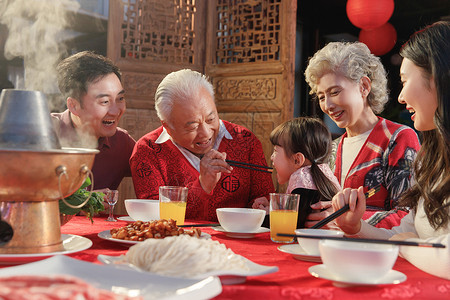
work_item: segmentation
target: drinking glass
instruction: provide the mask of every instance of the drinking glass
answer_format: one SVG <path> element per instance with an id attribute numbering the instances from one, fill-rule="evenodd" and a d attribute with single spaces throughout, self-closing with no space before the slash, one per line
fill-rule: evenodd
<path id="1" fill-rule="evenodd" d="M 106 192 L 105 197 L 106 202 L 109 204 L 109 215 L 106 221 L 116 222 L 117 220 L 114 218 L 113 213 L 114 207 L 118 200 L 118 196 L 119 196 L 118 190 L 110 190 Z"/>
<path id="2" fill-rule="evenodd" d="M 270 233 L 272 241 L 278 243 L 292 243 L 295 239 L 292 237 L 285 237 L 277 236 L 277 233 L 295 234 L 295 230 L 297 225 L 298 210 L 300 195 L 296 194 L 270 193 Z"/>
<path id="3" fill-rule="evenodd" d="M 186 210 L 186 204 L 188 191 L 188 187 L 172 186 L 160 186 L 159 189 L 160 213 L 160 218 L 165 220 L 171 219 L 175 220 L 177 225 L 184 225 L 185 214 Z"/>

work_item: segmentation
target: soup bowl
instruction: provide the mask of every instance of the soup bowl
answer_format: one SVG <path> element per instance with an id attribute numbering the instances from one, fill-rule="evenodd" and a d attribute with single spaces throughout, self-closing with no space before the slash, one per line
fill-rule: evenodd
<path id="1" fill-rule="evenodd" d="M 140 220 L 145 222 L 155 220 L 160 220 L 159 204 L 159 200 L 143 199 L 125 199 L 125 207 L 127 212 L 132 219 L 136 221 Z"/>
<path id="2" fill-rule="evenodd" d="M 385 276 L 392 268 L 398 256 L 399 247 L 395 245 L 379 244 L 356 242 L 329 240 L 320 240 L 319 245 L 320 255 L 325 266 L 335 277 L 337 280 L 359 282 L 362 280 L 375 282 Z"/>

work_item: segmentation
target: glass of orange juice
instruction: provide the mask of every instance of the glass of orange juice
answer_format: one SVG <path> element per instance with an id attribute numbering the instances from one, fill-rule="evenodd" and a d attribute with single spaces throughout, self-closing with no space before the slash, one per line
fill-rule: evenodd
<path id="1" fill-rule="evenodd" d="M 171 219 L 175 220 L 177 225 L 184 225 L 188 187 L 172 186 L 160 186 L 159 189 L 160 215 L 160 219 Z"/>
<path id="2" fill-rule="evenodd" d="M 292 237 L 285 237 L 277 236 L 277 233 L 295 234 L 295 230 L 297 226 L 297 220 L 300 195 L 298 194 L 274 193 L 270 193 L 270 234 L 272 242 L 283 243 L 292 243 L 295 239 Z"/>

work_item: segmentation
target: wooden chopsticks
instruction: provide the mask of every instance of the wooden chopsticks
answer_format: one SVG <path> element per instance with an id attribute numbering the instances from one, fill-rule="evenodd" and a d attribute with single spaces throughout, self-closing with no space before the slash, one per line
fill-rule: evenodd
<path id="1" fill-rule="evenodd" d="M 272 167 L 265 166 L 248 163 L 230 160 L 225 160 L 229 165 L 242 168 L 254 170 L 268 173 L 272 173 Z"/>
<path id="2" fill-rule="evenodd" d="M 317 229 L 322 227 L 325 225 L 338 217 L 349 210 L 349 205 L 347 204 L 340 209 L 336 211 L 327 217 L 317 223 L 310 228 L 315 229 Z M 379 184 L 365 193 L 366 200 L 368 198 L 369 198 L 379 191 L 381 187 L 381 185 Z"/>
<path id="3" fill-rule="evenodd" d="M 446 246 L 442 244 L 438 243 L 415 242 L 411 241 L 406 241 L 386 240 L 376 239 L 354 238 L 339 237 L 327 236 L 305 235 L 303 235 L 278 233 L 277 236 L 294 237 L 306 238 L 315 239 L 326 239 L 342 241 L 355 242 L 369 243 L 386 244 L 406 246 L 430 247 L 437 248 L 446 248 Z"/>

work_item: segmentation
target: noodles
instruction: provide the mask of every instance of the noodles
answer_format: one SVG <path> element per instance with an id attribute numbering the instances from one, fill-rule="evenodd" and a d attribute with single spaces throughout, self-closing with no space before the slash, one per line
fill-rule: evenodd
<path id="1" fill-rule="evenodd" d="M 237 255 L 231 250 L 226 248 L 222 243 L 208 239 L 201 239 L 185 235 L 167 237 L 163 239 L 148 239 L 131 247 L 126 254 L 126 261 L 146 271 L 157 273 L 162 275 L 182 277 L 190 277 L 217 270 L 238 270 L 236 271 L 248 270 L 245 260 L 241 256 Z"/>

